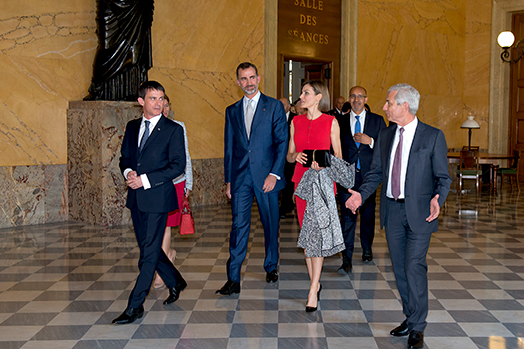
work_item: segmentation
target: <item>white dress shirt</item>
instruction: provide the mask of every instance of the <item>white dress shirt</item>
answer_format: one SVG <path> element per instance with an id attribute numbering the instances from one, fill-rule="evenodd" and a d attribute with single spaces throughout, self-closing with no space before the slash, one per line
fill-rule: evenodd
<path id="1" fill-rule="evenodd" d="M 149 132 L 150 137 L 156 125 L 160 119 L 162 115 L 163 114 L 160 114 L 148 120 L 149 122 L 150 120 L 149 131 Z M 146 126 L 145 123 L 146 119 L 143 115 L 142 120 L 140 127 L 138 141 L 138 148 L 140 145 L 140 143 L 143 136 L 144 135 Z M 141 174 L 143 175 L 140 175 L 142 182 L 144 190 L 151 188 L 151 185 L 148 179 L 146 174 Z M 127 168 L 124 172 L 124 176 L 127 180 L 127 174 L 133 170 L 131 168 Z"/>
<path id="2" fill-rule="evenodd" d="M 350 115 L 350 119 L 351 131 L 353 136 L 355 135 L 356 115 L 360 115 L 359 119 L 361 126 L 361 133 L 366 133 L 364 132 L 364 128 L 366 117 L 366 109 L 364 109 L 360 114 L 356 114 L 353 110 L 351 110 Z M 371 136 L 371 143 L 369 146 L 372 150 L 374 146 L 374 140 Z"/>

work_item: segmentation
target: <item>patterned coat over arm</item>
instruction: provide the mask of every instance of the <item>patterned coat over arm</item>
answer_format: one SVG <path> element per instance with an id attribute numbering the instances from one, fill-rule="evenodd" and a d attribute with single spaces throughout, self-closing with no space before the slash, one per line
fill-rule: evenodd
<path id="1" fill-rule="evenodd" d="M 331 256 L 345 249 L 343 237 L 339 220 L 337 206 L 334 191 L 334 181 L 346 188 L 353 188 L 355 177 L 355 164 L 350 164 L 339 158 L 331 156 L 331 166 L 318 171 L 311 169 L 305 172 L 294 194 L 307 202 L 302 225 L 297 245 L 305 250 L 306 257 L 326 257 Z"/>

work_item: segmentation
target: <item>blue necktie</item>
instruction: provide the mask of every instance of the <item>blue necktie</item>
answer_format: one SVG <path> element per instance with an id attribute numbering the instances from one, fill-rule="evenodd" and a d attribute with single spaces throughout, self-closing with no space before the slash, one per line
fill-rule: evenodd
<path id="1" fill-rule="evenodd" d="M 355 131 L 354 133 L 357 134 L 357 133 L 361 133 L 361 124 L 359 120 L 360 115 L 355 115 L 356 118 Z M 357 169 L 360 169 L 360 160 L 358 155 L 357 158 Z M 360 143 L 355 141 L 357 149 L 360 147 Z"/>
<path id="2" fill-rule="evenodd" d="M 143 151 L 142 150 L 146 142 L 149 137 L 149 127 L 150 121 L 145 120 L 145 131 L 140 142 L 139 151 Z"/>

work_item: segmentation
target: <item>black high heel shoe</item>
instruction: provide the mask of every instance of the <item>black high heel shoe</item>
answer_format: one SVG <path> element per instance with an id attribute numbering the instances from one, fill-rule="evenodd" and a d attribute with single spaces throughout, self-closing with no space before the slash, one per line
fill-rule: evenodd
<path id="1" fill-rule="evenodd" d="M 311 307 L 306 305 L 306 312 L 313 312 L 317 310 L 319 299 L 320 301 L 320 294 L 322 289 L 322 285 L 320 283 L 319 289 L 317 293 L 317 307 Z"/>

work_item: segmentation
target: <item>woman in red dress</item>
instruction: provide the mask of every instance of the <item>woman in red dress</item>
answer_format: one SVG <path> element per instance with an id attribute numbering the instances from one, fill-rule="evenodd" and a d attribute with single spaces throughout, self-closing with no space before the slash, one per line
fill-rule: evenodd
<path id="1" fill-rule="evenodd" d="M 186 158 L 186 166 L 184 174 L 181 175 L 173 180 L 176 190 L 179 209 L 169 213 L 162 245 L 162 248 L 166 255 L 172 262 L 173 264 L 176 257 L 176 250 L 171 248 L 171 227 L 176 227 L 180 225 L 181 221 L 181 212 L 183 199 L 188 197 L 189 193 L 192 189 L 193 181 L 192 168 L 191 159 L 189 153 L 186 128 L 184 123 L 180 121 L 174 120 L 173 121 L 179 124 L 183 129 Z M 166 118 L 169 118 L 170 110 L 170 104 L 169 97 L 165 94 L 163 114 Z M 164 286 L 164 282 L 160 276 L 157 273 L 155 279 L 153 286 L 156 289 Z"/>
<path id="2" fill-rule="evenodd" d="M 302 85 L 301 107 L 307 109 L 307 113 L 293 118 L 290 130 L 290 140 L 287 157 L 287 161 L 291 163 L 296 162 L 294 174 L 292 179 L 296 188 L 302 177 L 308 168 L 303 166 L 307 160 L 307 156 L 303 151 L 307 149 L 329 150 L 332 146 L 335 156 L 341 158 L 342 154 L 341 149 L 339 124 L 335 118 L 322 112 L 329 110 L 330 98 L 328 88 L 320 81 L 308 81 Z M 321 290 L 320 277 L 324 257 L 307 257 L 307 255 L 316 254 L 315 251 L 305 251 L 307 268 L 310 279 L 310 288 L 306 308 L 307 312 L 316 311 Z M 295 196 L 298 218 L 301 227 L 307 202 Z M 316 170 L 321 170 L 317 162 L 313 162 L 311 167 Z"/>

